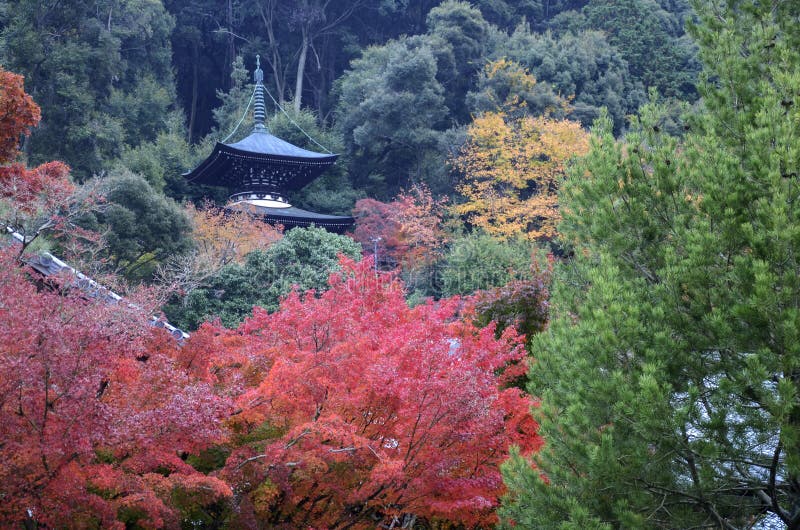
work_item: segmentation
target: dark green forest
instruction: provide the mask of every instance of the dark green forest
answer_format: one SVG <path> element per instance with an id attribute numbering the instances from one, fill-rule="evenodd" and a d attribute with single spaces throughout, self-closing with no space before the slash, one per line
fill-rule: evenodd
<path id="1" fill-rule="evenodd" d="M 663 97 L 692 103 L 697 97 L 695 82 L 699 67 L 694 46 L 683 30 L 691 11 L 687 1 L 626 0 L 622 1 L 487 0 L 472 2 L 413 0 L 350 0 L 283 2 L 278 0 L 180 1 L 114 1 L 23 0 L 0 2 L 0 65 L 25 76 L 26 88 L 42 108 L 43 121 L 23 146 L 31 164 L 53 159 L 66 161 L 79 181 L 123 166 L 145 177 L 153 188 L 179 200 L 193 195 L 179 179 L 207 150 L 210 140 L 226 138 L 241 115 L 239 109 L 248 96 L 257 53 L 263 60 L 266 84 L 274 99 L 309 125 L 313 136 L 342 155 L 342 175 L 332 175 L 304 200 L 327 203 L 335 211 L 349 211 L 356 197 L 390 198 L 400 188 L 424 181 L 437 193 L 452 193 L 454 187 L 444 162 L 462 141 L 472 115 L 497 105 L 495 94 L 515 89 L 482 74 L 487 62 L 507 57 L 529 71 L 538 82 L 533 92 L 520 94 L 532 113 L 541 113 L 564 97 L 570 103 L 562 113 L 588 127 L 606 106 L 618 135 L 626 129 L 626 116 L 635 113 L 653 87 Z M 278 121 L 283 116 L 274 105 L 269 109 Z"/>

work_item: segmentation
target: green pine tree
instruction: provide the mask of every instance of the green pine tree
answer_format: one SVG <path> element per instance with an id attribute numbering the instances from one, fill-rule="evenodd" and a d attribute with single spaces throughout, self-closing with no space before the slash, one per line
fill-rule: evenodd
<path id="1" fill-rule="evenodd" d="M 536 413 L 547 445 L 537 458 L 537 471 L 517 456 L 504 467 L 509 492 L 500 514 L 506 526 L 520 528 L 800 528 L 800 190 L 800 4 L 791 0 L 732 0 L 697 4 L 698 24 L 692 29 L 705 65 L 700 88 L 704 106 L 681 143 L 665 134 L 655 105 L 646 106 L 623 144 L 614 141 L 608 119 L 598 125 L 592 151 L 563 188 L 563 235 L 575 248 L 575 258 L 560 269 L 553 298 L 553 321 L 548 332 L 534 339 L 530 391 L 542 398 Z"/>

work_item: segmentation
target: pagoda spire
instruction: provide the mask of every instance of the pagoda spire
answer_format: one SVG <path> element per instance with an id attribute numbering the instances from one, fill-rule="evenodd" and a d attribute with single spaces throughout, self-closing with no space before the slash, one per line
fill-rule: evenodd
<path id="1" fill-rule="evenodd" d="M 269 132 L 265 125 L 266 115 L 266 108 L 264 94 L 265 88 L 263 84 L 264 75 L 260 65 L 260 55 L 256 56 L 257 67 L 254 73 L 255 90 L 254 107 L 254 132 L 258 131 Z"/>

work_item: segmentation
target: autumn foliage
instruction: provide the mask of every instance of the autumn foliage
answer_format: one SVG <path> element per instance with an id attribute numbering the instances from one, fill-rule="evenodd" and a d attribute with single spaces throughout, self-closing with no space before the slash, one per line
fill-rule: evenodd
<path id="1" fill-rule="evenodd" d="M 517 389 L 503 386 L 525 370 L 520 363 L 525 353 L 516 332 L 510 328 L 496 339 L 493 325 L 480 329 L 457 317 L 458 299 L 408 308 L 400 282 L 384 275 L 376 276 L 368 259 L 360 263 L 344 261 L 342 273 L 331 276 L 331 289 L 320 296 L 291 294 L 273 315 L 259 310 L 235 332 L 206 327 L 191 340 L 205 342 L 207 352 L 218 352 L 213 371 L 229 385 L 242 387 L 236 399 L 239 411 L 228 423 L 237 442 L 222 474 L 243 495 L 240 507 L 241 525 L 284 525 L 288 527 L 371 528 L 382 522 L 389 526 L 414 517 L 472 526 L 494 522 L 493 509 L 504 489 L 497 466 L 507 457 L 510 444 L 518 444 L 526 454 L 540 446 L 535 423 L 529 415 L 530 399 Z"/>
<path id="2" fill-rule="evenodd" d="M 24 92 L 22 76 L 0 69 L 0 197 L 14 200 L 10 206 L 21 214 L 31 214 L 40 209 L 52 209 L 64 203 L 74 190 L 74 186 L 69 181 L 69 168 L 61 162 L 49 162 L 30 170 L 24 165 L 14 161 L 19 153 L 18 149 L 21 138 L 30 133 L 30 128 L 38 124 L 40 117 L 40 109 L 29 95 Z M 14 218 L 15 214 L 5 213 L 5 216 Z"/>
<path id="3" fill-rule="evenodd" d="M 379 260 L 408 269 L 412 269 L 430 263 L 439 257 L 446 238 L 444 233 L 442 215 L 447 198 L 435 199 L 427 186 L 418 184 L 398 194 L 393 201 L 386 203 L 372 199 L 362 199 L 357 202 L 353 211 L 356 222 L 356 227 L 353 235 L 354 239 L 362 244 L 367 254 L 372 255 L 377 244 Z"/>
<path id="4" fill-rule="evenodd" d="M 190 203 L 184 207 L 192 223 L 192 236 L 195 246 L 193 252 L 176 256 L 161 266 L 158 275 L 163 284 L 171 284 L 179 290 L 185 292 L 197 287 L 229 263 L 243 263 L 246 255 L 255 250 L 267 248 L 282 237 L 282 228 L 271 225 L 245 211 L 236 211 L 217 207 L 208 201 L 198 207 Z"/>
<path id="5" fill-rule="evenodd" d="M 178 344 L 164 332 L 148 326 L 142 308 L 90 299 L 81 290 L 38 291 L 26 276 L 34 273 L 19 269 L 9 248 L 0 253 L 0 316 L 3 332 L 0 337 L 0 481 L 3 493 L 0 521 L 17 524 L 28 518 L 48 527 L 58 527 L 69 520 L 75 527 L 125 528 L 120 519 L 153 528 L 179 525 L 181 514 L 170 499 L 175 490 L 200 490 L 212 487 L 217 500 L 231 496 L 229 488 L 218 480 L 200 475 L 178 456 L 183 452 L 197 451 L 222 437 L 220 419 L 227 407 L 206 382 L 188 374 L 177 360 Z M 72 284 L 75 278 L 60 278 L 63 289 Z"/>
<path id="6" fill-rule="evenodd" d="M 561 217 L 558 208 L 557 191 L 567 163 L 572 157 L 586 154 L 589 146 L 588 135 L 577 122 L 555 119 L 545 116 L 516 115 L 502 110 L 495 112 L 487 112 L 475 118 L 468 130 L 468 142 L 458 157 L 453 160 L 453 165 L 464 177 L 458 189 L 467 200 L 453 207 L 456 213 L 465 217 L 468 222 L 503 240 L 522 233 L 533 239 L 550 239 L 556 235 L 556 226 Z"/>
<path id="7" fill-rule="evenodd" d="M 402 283 L 392 275 L 376 273 L 370 259 L 357 263 L 341 257 L 342 271 L 330 276 L 328 292 L 291 293 L 272 315 L 259 308 L 236 331 L 209 324 L 184 342 L 151 325 L 155 295 L 145 289 L 115 303 L 73 272 L 43 277 L 25 264 L 32 238 L 75 232 L 73 220 L 98 197 L 71 182 L 67 166 L 55 161 L 32 169 L 14 161 L 17 138 L 2 154 L 0 193 L 4 222 L 22 235 L 0 252 L 0 526 L 51 528 L 337 528 L 412 527 L 416 520 L 442 528 L 487 526 L 496 522 L 494 511 L 504 490 L 499 468 L 514 444 L 527 456 L 542 444 L 530 413 L 531 398 L 512 385 L 526 370 L 522 338 L 512 326 L 497 334 L 493 323 L 480 328 L 458 298 L 409 308 Z M 248 218 L 211 209 L 192 210 L 198 247 L 193 273 L 218 268 L 278 239 L 280 232 Z M 390 221 L 373 229 L 397 244 L 397 259 L 406 265 L 424 263 L 441 246 L 440 205 L 425 188 L 414 188 L 386 206 Z M 0 134 L 0 145 L 39 118 L 16 77 L 2 71 L 2 112 L 20 112 L 18 121 Z"/>
<path id="8" fill-rule="evenodd" d="M 220 209 L 208 202 L 199 208 L 191 204 L 186 206 L 192 220 L 193 229 L 192 234 L 196 244 L 201 264 L 214 270 L 233 262 L 241 263 L 246 255 L 254 250 L 268 247 L 281 237 L 281 230 L 246 212 Z"/>
<path id="9" fill-rule="evenodd" d="M 0 66 L 0 164 L 4 164 L 12 161 L 17 157 L 19 144 L 21 137 L 28 134 L 30 128 L 38 124 L 40 117 L 40 109 L 29 95 L 25 93 L 23 79 L 21 75 L 6 71 Z"/>
<path id="10" fill-rule="evenodd" d="M 18 148 L 21 138 L 30 133 L 30 128 L 36 125 L 40 119 L 39 107 L 24 91 L 21 76 L 0 69 L 0 204 L 0 228 L 11 228 L 24 237 L 22 250 L 41 234 L 47 232 L 74 241 L 87 235 L 72 222 L 94 204 L 97 198 L 88 187 L 80 193 L 70 179 L 68 166 L 60 161 L 47 162 L 31 169 L 24 164 L 15 160 L 19 153 Z"/>

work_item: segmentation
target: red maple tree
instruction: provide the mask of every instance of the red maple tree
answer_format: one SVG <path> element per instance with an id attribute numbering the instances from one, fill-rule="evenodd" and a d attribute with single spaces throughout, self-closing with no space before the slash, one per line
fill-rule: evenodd
<path id="1" fill-rule="evenodd" d="M 457 315 L 458 299 L 408 308 L 401 283 L 385 274 L 376 276 L 368 259 L 358 263 L 342 260 L 343 272 L 331 276 L 331 289 L 320 296 L 291 294 L 273 315 L 258 309 L 236 332 L 206 326 L 197 338 L 210 350 L 230 352 L 228 361 L 218 356 L 213 372 L 230 388 L 239 387 L 238 412 L 230 421 L 235 449 L 221 475 L 243 494 L 239 509 L 240 526 L 271 524 L 292 527 L 373 528 L 380 523 L 399 527 L 418 517 L 471 526 L 494 522 L 493 509 L 504 489 L 498 468 L 513 443 L 529 453 L 540 446 L 536 424 L 529 414 L 531 400 L 517 388 L 505 387 L 505 382 L 518 376 L 525 352 L 513 327 L 495 339 L 494 327 L 477 328 Z"/>
<path id="2" fill-rule="evenodd" d="M 70 221 L 92 204 L 92 195 L 72 184 L 67 166 L 55 161 L 30 169 L 15 161 L 20 136 L 39 120 L 38 108 L 22 90 L 21 77 L 0 70 L 0 175 L 1 227 L 16 230 L 20 245 L 0 247 L 0 485 L 0 520 L 3 526 L 57 528 L 179 528 L 183 519 L 208 517 L 227 506 L 232 493 L 226 483 L 198 472 L 181 458 L 223 439 L 222 418 L 228 414 L 227 399 L 220 397 L 206 380 L 194 374 L 184 361 L 178 344 L 161 330 L 149 326 L 148 317 L 154 309 L 145 296 L 134 305 L 126 302 L 108 303 L 100 290 L 81 288 L 86 279 L 66 274 L 35 283 L 36 272 L 20 266 L 26 246 L 42 233 L 75 233 Z"/>
<path id="3" fill-rule="evenodd" d="M 426 185 L 418 184 L 398 194 L 395 199 L 388 203 L 370 199 L 362 199 L 356 202 L 353 213 L 357 223 L 352 237 L 363 245 L 366 255 L 373 255 L 377 249 L 378 258 L 392 268 L 399 265 L 407 270 L 430 264 L 438 258 L 446 239 L 442 226 L 442 215 L 448 198 L 436 199 Z"/>
<path id="4" fill-rule="evenodd" d="M 19 153 L 18 147 L 22 137 L 28 135 L 32 127 L 38 124 L 40 117 L 39 107 L 24 90 L 22 76 L 0 69 L 0 213 L 0 230 L 14 230 L 20 239 L 20 258 L 29 245 L 42 234 L 49 233 L 65 241 L 64 248 L 78 248 L 78 240 L 99 241 L 97 235 L 81 229 L 73 222 L 89 211 L 95 209 L 101 200 L 100 183 L 96 180 L 83 186 L 76 186 L 70 179 L 68 166 L 60 161 L 48 162 L 29 169 L 25 164 L 15 161 Z"/>
<path id="5" fill-rule="evenodd" d="M 27 519 L 50 528 L 69 522 L 75 526 L 125 528 L 124 521 L 148 527 L 177 526 L 183 515 L 172 499 L 176 491 L 202 494 L 201 504 L 218 502 L 231 496 L 229 488 L 221 481 L 201 475 L 179 457 L 184 453 L 196 452 L 222 438 L 221 420 L 227 410 L 225 400 L 218 397 L 208 383 L 190 374 L 182 364 L 177 343 L 163 331 L 149 326 L 142 307 L 94 299 L 81 289 L 69 289 L 75 278 L 60 277 L 61 291 L 38 290 L 26 275 L 34 274 L 17 266 L 13 253 L 6 248 L 0 252 L 0 400 L 0 481 L 3 485 L 3 501 L 0 505 L 0 520 L 15 524 Z"/>

